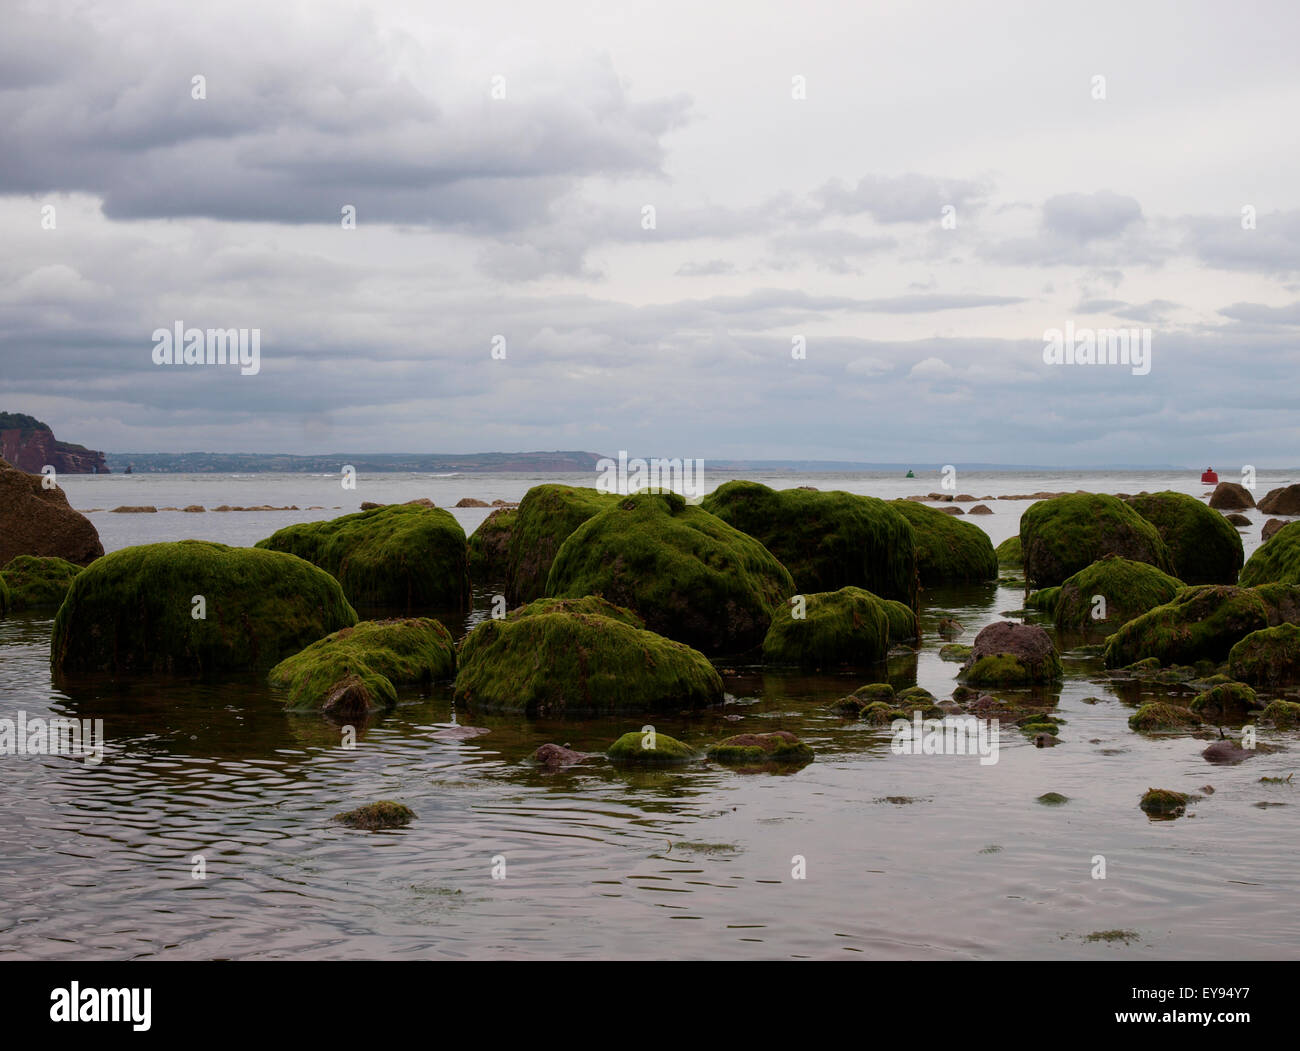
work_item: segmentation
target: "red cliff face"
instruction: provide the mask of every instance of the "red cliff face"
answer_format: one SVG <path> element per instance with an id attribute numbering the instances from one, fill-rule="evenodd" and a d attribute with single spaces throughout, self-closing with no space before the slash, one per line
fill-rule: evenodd
<path id="1" fill-rule="evenodd" d="M 82 446 L 56 440 L 49 429 L 12 428 L 0 430 L 0 458 L 23 471 L 38 475 L 46 465 L 52 465 L 58 473 L 110 473 L 102 452 L 87 449 Z"/>

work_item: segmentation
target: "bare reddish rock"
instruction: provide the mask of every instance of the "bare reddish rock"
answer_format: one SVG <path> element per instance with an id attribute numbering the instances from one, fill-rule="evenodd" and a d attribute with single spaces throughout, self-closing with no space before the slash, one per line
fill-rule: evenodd
<path id="1" fill-rule="evenodd" d="M 71 508 L 61 487 L 42 488 L 43 477 L 19 471 L 0 459 L 0 565 L 4 565 L 17 555 L 56 556 L 84 566 L 105 553 L 94 527 L 87 518 Z"/>
<path id="2" fill-rule="evenodd" d="M 1258 509 L 1268 515 L 1300 516 L 1300 484 L 1294 484 L 1272 490 L 1258 502 Z"/>
<path id="3" fill-rule="evenodd" d="M 1270 518 L 1263 526 L 1261 538 L 1261 543 L 1266 542 L 1280 529 L 1288 523 L 1280 519 Z"/>
<path id="4" fill-rule="evenodd" d="M 936 509 L 944 513 L 954 515 L 963 515 L 964 513 L 960 507 L 952 506 L 946 506 Z"/>
<path id="5" fill-rule="evenodd" d="M 153 506 L 136 506 L 124 505 L 112 509 L 112 513 L 157 513 L 157 507 Z"/>
<path id="6" fill-rule="evenodd" d="M 467 497 L 459 500 L 454 506 L 458 508 L 484 508 L 493 506 L 485 501 Z"/>
<path id="7" fill-rule="evenodd" d="M 205 508 L 201 505 L 189 505 L 182 509 L 184 512 L 195 513 L 205 512 Z"/>
<path id="8" fill-rule="evenodd" d="M 88 449 L 83 446 L 56 440 L 51 430 L 39 421 L 26 417 L 32 423 L 41 425 L 34 427 L 13 427 L 0 430 L 0 457 L 18 469 L 30 473 L 39 474 L 46 465 L 53 466 L 57 473 L 111 473 L 102 452 Z"/>
<path id="9" fill-rule="evenodd" d="M 1211 508 L 1223 510 L 1237 510 L 1251 508 L 1256 506 L 1253 496 L 1246 488 L 1236 483 L 1228 482 L 1220 482 L 1214 489 L 1209 502 Z"/>
<path id="10" fill-rule="evenodd" d="M 976 505 L 970 509 L 968 513 L 974 515 L 986 515 L 994 513 L 992 509 L 981 503 Z"/>

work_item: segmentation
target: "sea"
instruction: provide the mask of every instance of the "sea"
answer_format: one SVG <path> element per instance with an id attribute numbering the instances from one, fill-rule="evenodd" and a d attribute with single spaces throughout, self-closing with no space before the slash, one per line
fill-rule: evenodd
<path id="1" fill-rule="evenodd" d="M 958 666 L 937 656 L 942 642 L 970 643 L 981 628 L 1024 606 L 1024 588 L 1013 575 L 995 583 L 925 590 L 921 596 L 922 645 L 873 672 L 812 675 L 720 662 L 728 697 L 723 707 L 696 713 L 538 720 L 457 709 L 448 686 L 404 691 L 398 708 L 363 727 L 353 748 L 320 716 L 289 714 L 261 682 L 137 682 L 63 692 L 50 676 L 51 613 L 0 618 L 0 717 L 103 719 L 103 762 L 63 756 L 0 755 L 0 958 L 29 959 L 1282 959 L 1300 951 L 1299 786 L 1294 782 L 1300 735 L 1263 731 L 1275 748 L 1236 766 L 1214 766 L 1201 757 L 1208 736 L 1141 736 L 1126 725 L 1136 705 L 1179 688 L 1120 684 L 1105 676 L 1095 647 L 1063 639 L 1066 675 L 1056 699 L 1061 745 L 1043 749 L 1014 727 L 1002 728 L 998 758 L 895 754 L 890 731 L 839 716 L 831 703 L 870 680 L 923 686 L 942 699 L 951 695 Z M 596 484 L 591 474 L 362 474 L 350 490 L 333 474 L 148 474 L 62 477 L 69 498 L 97 527 L 106 550 L 192 537 L 248 546 L 285 525 L 355 512 L 363 501 L 387 503 L 428 496 L 472 533 L 491 509 L 453 507 L 461 499 L 517 501 L 536 483 Z M 646 724 L 698 747 L 733 733 L 790 730 L 815 748 L 816 761 L 792 773 L 743 773 L 705 763 L 634 773 L 601 761 L 547 774 L 527 760 L 548 741 L 593 753 Z M 973 495 L 994 513 L 963 517 L 999 542 L 1015 534 L 1029 501 L 996 497 L 1047 491 L 1207 493 L 1197 471 L 961 472 L 951 492 Z M 909 480 L 890 473 L 748 473 L 776 489 L 804 485 L 891 498 L 945 491 L 937 472 Z M 333 815 L 382 798 L 404 802 L 417 816 L 406 829 L 368 833 L 339 826 Z M 1137 806 L 1148 786 L 1200 795 L 1178 820 L 1151 820 Z M 487 614 L 493 595 L 478 588 L 472 612 L 447 625 L 458 636 Z M 1258 546 L 1264 517 L 1252 509 L 1240 531 L 1247 557 Z M 1255 494 L 1300 480 L 1298 473 L 1258 471 Z M 116 506 L 194 506 L 206 512 L 114 513 Z M 299 510 L 213 512 L 218 505 L 293 507 Z M 962 625 L 952 641 L 937 634 L 943 617 Z M 1068 798 L 1061 806 L 1038 802 L 1051 791 Z M 709 489 L 729 479 L 705 473 Z"/>

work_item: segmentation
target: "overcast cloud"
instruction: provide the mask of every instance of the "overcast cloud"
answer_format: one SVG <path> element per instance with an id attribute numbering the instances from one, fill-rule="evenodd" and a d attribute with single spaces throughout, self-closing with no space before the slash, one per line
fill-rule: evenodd
<path id="1" fill-rule="evenodd" d="M 1291 2 L 1049 5 L 696 3 L 430 5 L 423 3 L 186 4 L 49 1 L 8 9 L 0 42 L 0 219 L 8 236 L 0 264 L 0 408 L 44 417 L 62 438 L 113 451 L 430 452 L 572 449 L 668 456 L 940 462 L 1300 464 L 1295 405 L 1300 294 L 1300 140 L 1294 134 L 1300 75 L 1293 53 L 1300 12 Z M 260 328 L 262 370 L 154 365 L 151 333 L 180 321 L 199 328 Z M 1043 332 L 1073 326 L 1152 328 L 1152 370 L 1043 364 Z"/>

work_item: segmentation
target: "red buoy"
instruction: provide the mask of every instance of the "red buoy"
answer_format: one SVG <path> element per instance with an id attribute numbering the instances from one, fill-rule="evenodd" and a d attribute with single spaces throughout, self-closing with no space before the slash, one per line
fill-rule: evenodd
<path id="1" fill-rule="evenodd" d="M 1201 477 L 1201 482 L 1205 484 L 1217 484 L 1219 480 L 1217 475 L 1212 468 L 1207 468 Z"/>

